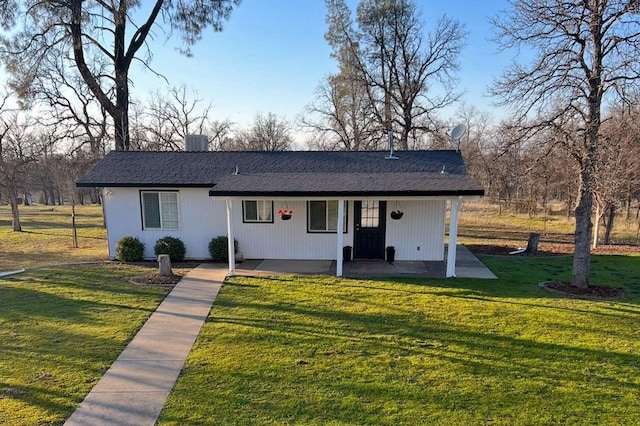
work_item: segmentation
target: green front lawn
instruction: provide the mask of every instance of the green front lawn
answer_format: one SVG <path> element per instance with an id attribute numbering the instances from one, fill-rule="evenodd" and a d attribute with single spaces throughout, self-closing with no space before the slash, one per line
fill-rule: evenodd
<path id="1" fill-rule="evenodd" d="M 109 367 L 164 297 L 168 290 L 145 287 L 133 287 L 126 282 L 130 278 L 149 269 L 116 264 L 112 265 L 90 265 L 45 268 L 0 279 L 0 425 L 62 424 Z"/>
<path id="2" fill-rule="evenodd" d="M 11 226 L 11 215 L 9 206 L 0 206 L 0 271 L 14 270 L 78 262 L 108 260 L 108 253 L 106 235 L 106 230 L 103 226 L 102 211 L 101 206 L 76 206 L 76 222 L 78 241 L 78 248 L 73 248 L 71 206 L 38 206 L 19 206 L 23 232 L 13 232 Z"/>
<path id="3" fill-rule="evenodd" d="M 501 279 L 496 281 L 466 280 L 353 280 L 322 277 L 234 278 L 225 284 L 162 414 L 159 424 L 408 424 L 640 424 L 640 257 L 594 256 L 595 282 L 625 287 L 631 297 L 620 303 L 559 298 L 537 288 L 537 281 L 569 277 L 571 257 L 541 258 L 482 258 Z"/>

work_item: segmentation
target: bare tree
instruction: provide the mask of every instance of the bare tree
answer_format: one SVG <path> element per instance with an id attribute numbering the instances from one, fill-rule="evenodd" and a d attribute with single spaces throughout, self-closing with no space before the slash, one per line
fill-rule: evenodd
<path id="1" fill-rule="evenodd" d="M 227 151 L 233 149 L 233 142 L 232 133 L 234 125 L 230 120 L 226 119 L 227 120 L 215 120 L 208 125 L 204 132 L 208 136 L 210 148 L 216 151 Z"/>
<path id="2" fill-rule="evenodd" d="M 180 87 L 171 87 L 166 95 L 158 91 L 152 94 L 145 112 L 145 130 L 149 139 L 147 149 L 156 150 L 184 150 L 184 141 L 187 134 L 205 134 L 205 129 L 209 128 L 208 118 L 211 108 L 211 103 L 203 103 L 196 90 L 190 90 L 184 85 Z"/>
<path id="3" fill-rule="evenodd" d="M 358 22 L 361 32 L 365 66 L 363 67 L 369 86 L 373 88 L 372 97 L 384 110 L 386 128 L 396 128 L 399 133 L 400 148 L 409 149 L 409 137 L 413 131 L 425 132 L 429 130 L 436 111 L 455 102 L 461 95 L 454 90 L 458 66 L 457 59 L 464 45 L 466 33 L 462 24 L 446 16 L 439 20 L 433 32 L 424 38 L 424 22 L 415 3 L 409 0 L 362 0 L 358 6 Z"/>
<path id="4" fill-rule="evenodd" d="M 31 128 L 26 124 L 28 120 L 21 120 L 16 111 L 2 117 L 0 121 L 0 194 L 4 200 L 10 204 L 12 216 L 12 231 L 22 231 L 18 206 L 20 194 L 26 194 L 26 184 L 29 165 L 37 160 L 37 155 Z"/>
<path id="5" fill-rule="evenodd" d="M 108 114 L 101 106 L 92 92 L 88 91 L 81 76 L 74 69 L 70 69 L 64 57 L 65 52 L 58 50 L 58 54 L 45 56 L 40 64 L 41 72 L 34 75 L 31 84 L 33 100 L 40 102 L 45 108 L 44 112 L 37 117 L 39 123 L 52 129 L 49 136 L 54 139 L 73 141 L 72 150 L 88 150 L 94 162 L 103 157 L 106 152 L 106 145 L 109 140 L 108 135 Z M 96 69 L 102 68 L 101 74 L 106 72 L 107 66 L 103 63 L 102 65 L 96 64 Z"/>
<path id="6" fill-rule="evenodd" d="M 328 29 L 324 36 L 332 48 L 331 56 L 338 61 L 339 70 L 337 74 L 327 76 L 317 87 L 315 101 L 306 107 L 305 114 L 301 119 L 302 125 L 315 133 L 314 148 L 352 150 L 375 149 L 384 136 L 384 130 L 376 119 L 376 111 L 370 101 L 365 75 L 361 71 L 361 53 L 359 49 L 359 36 L 353 30 L 351 12 L 343 0 L 326 0 Z"/>
<path id="7" fill-rule="evenodd" d="M 0 8 L 0 24 L 6 29 L 5 36 L 0 41 L 0 53 L 11 74 L 13 86 L 18 89 L 21 96 L 28 98 L 33 90 L 32 82 L 35 75 L 44 75 L 40 65 L 48 55 L 66 52 L 64 58 L 69 58 L 69 65 L 77 68 L 86 85 L 113 120 L 116 149 L 125 150 L 130 148 L 129 121 L 129 69 L 134 60 L 140 60 L 144 64 L 149 65 L 150 52 L 145 56 L 138 56 L 154 26 L 163 19 L 169 36 L 174 31 L 179 32 L 186 47 L 185 53 L 190 54 L 189 48 L 201 38 L 202 31 L 209 27 L 216 31 L 221 31 L 223 22 L 230 17 L 232 9 L 241 0 L 155 0 L 147 14 L 141 10 L 143 2 L 126 0 L 96 1 L 74 0 L 5 0 Z M 105 74 L 96 64 L 109 63 L 109 70 Z M 134 32 L 127 36 L 127 30 Z"/>
<path id="8" fill-rule="evenodd" d="M 476 107 L 464 104 L 459 107 L 454 118 L 456 124 L 463 124 L 466 130 L 461 139 L 457 140 L 455 148 L 461 151 L 469 173 L 481 182 L 485 188 L 487 194 L 491 193 L 491 189 L 493 174 L 492 170 L 493 162 L 488 154 L 492 144 L 497 139 L 492 124 L 492 119 L 489 113 L 479 111 Z M 446 135 L 447 142 L 450 135 Z"/>
<path id="9" fill-rule="evenodd" d="M 417 140 L 422 134 L 433 131 L 436 111 L 454 102 L 460 95 L 453 90 L 456 72 L 458 68 L 457 58 L 464 44 L 466 33 L 462 24 L 445 16 L 440 19 L 433 32 L 425 37 L 424 20 L 414 0 L 361 0 L 357 7 L 357 29 L 351 19 L 351 13 L 344 0 L 326 0 L 328 12 L 327 17 L 328 29 L 325 37 L 332 48 L 332 56 L 339 61 L 341 78 L 357 79 L 360 83 L 351 94 L 363 97 L 358 91 L 364 91 L 369 117 L 375 122 L 380 139 L 385 138 L 385 132 L 392 131 L 399 135 L 399 144 L 402 149 L 410 149 L 410 138 Z M 331 106 L 331 102 L 321 101 L 322 104 Z M 321 99 L 327 95 L 320 92 Z M 321 111 L 327 111 L 326 105 Z"/>
<path id="10" fill-rule="evenodd" d="M 612 117 L 602 124 L 602 138 L 604 143 L 600 143 L 597 151 L 598 167 L 595 172 L 594 179 L 594 198 L 596 209 L 593 236 L 593 248 L 597 247 L 599 240 L 599 224 L 605 218 L 606 226 L 602 242 L 609 245 L 612 231 L 618 208 L 626 202 L 630 203 L 629 199 L 634 188 L 638 188 L 640 184 L 640 128 L 637 123 L 640 116 L 636 102 L 627 107 L 616 108 L 611 111 Z"/>
<path id="11" fill-rule="evenodd" d="M 45 204 L 62 204 L 62 194 L 58 185 L 56 177 L 57 169 L 57 159 L 59 156 L 56 151 L 66 140 L 62 139 L 58 133 L 56 128 L 52 126 L 38 126 L 38 132 L 33 142 L 37 145 L 38 157 L 30 167 L 28 179 L 29 188 L 37 188 L 42 191 Z M 69 148 L 76 149 L 72 144 Z"/>
<path id="12" fill-rule="evenodd" d="M 292 144 L 292 140 L 290 134 L 291 128 L 290 124 L 285 118 L 281 118 L 273 113 L 258 113 L 254 118 L 253 126 L 248 130 L 239 133 L 236 139 L 234 149 L 261 151 L 282 151 L 289 150 Z"/>
<path id="13" fill-rule="evenodd" d="M 362 80 L 348 73 L 357 70 L 351 67 L 339 74 L 329 76 L 316 88 L 316 100 L 306 107 L 305 115 L 300 120 L 303 126 L 310 129 L 318 134 L 320 142 L 316 148 L 347 150 L 367 150 L 376 149 L 381 141 L 383 135 L 375 121 L 367 97 L 366 87 L 362 84 Z"/>
<path id="14" fill-rule="evenodd" d="M 576 217 L 575 248 L 572 276 L 572 285 L 580 287 L 589 286 L 590 264 L 591 216 L 593 204 L 594 176 L 598 166 L 597 149 L 601 142 L 602 106 L 605 99 L 615 100 L 625 93 L 622 88 L 640 78 L 637 48 L 640 38 L 637 0 L 573 0 L 568 1 L 542 0 L 534 2 L 523 0 L 510 0 L 510 10 L 495 18 L 494 23 L 498 31 L 497 37 L 504 49 L 524 49 L 532 51 L 535 56 L 528 64 L 513 64 L 493 86 L 492 92 L 502 98 L 503 103 L 513 106 L 516 117 L 523 127 L 535 132 L 542 127 L 552 127 L 563 135 L 561 139 L 579 166 L 580 185 Z"/>

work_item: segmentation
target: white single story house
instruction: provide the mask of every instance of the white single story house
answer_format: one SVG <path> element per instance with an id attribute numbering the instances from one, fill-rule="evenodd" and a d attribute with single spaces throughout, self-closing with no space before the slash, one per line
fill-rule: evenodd
<path id="1" fill-rule="evenodd" d="M 484 193 L 483 188 L 468 175 L 459 152 L 448 150 L 429 151 L 397 151 L 392 155 L 385 151 L 332 152 L 320 151 L 248 152 L 216 152 L 196 151 L 174 152 L 112 151 L 78 182 L 78 187 L 102 187 L 109 256 L 115 258 L 116 241 L 126 236 L 138 237 L 145 245 L 145 258 L 154 259 L 153 247 L 158 239 L 168 235 L 179 238 L 186 244 L 186 257 L 190 259 L 209 259 L 208 245 L 212 238 L 222 235 L 229 236 L 229 252 L 233 253 L 232 240 L 236 239 L 244 259 L 311 259 L 336 260 L 338 276 L 342 275 L 343 246 L 352 246 L 353 259 L 385 259 L 386 247 L 395 247 L 395 260 L 443 261 L 445 252 L 447 204 L 450 210 L 448 243 L 452 248 L 456 245 L 459 206 L 462 201 L 479 199 Z M 447 261 L 447 276 L 455 276 L 455 250 L 449 250 Z M 233 254 L 229 263 L 230 275 L 236 271 Z"/>

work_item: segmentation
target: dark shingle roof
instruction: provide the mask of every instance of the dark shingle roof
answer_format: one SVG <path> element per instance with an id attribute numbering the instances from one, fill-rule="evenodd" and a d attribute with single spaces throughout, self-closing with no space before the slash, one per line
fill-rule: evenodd
<path id="1" fill-rule="evenodd" d="M 278 174 L 274 173 L 264 174 L 233 175 L 225 178 L 213 187 L 210 191 L 210 195 L 224 196 L 229 195 L 246 195 L 261 196 L 265 195 L 280 196 L 306 195 L 315 196 L 328 196 L 366 194 L 371 196 L 384 195 L 392 193 L 396 195 L 449 195 L 453 193 L 460 195 L 477 195 L 482 189 L 473 179 L 466 175 L 462 176 L 458 175 L 434 173 L 413 172 L 411 173 L 328 173 L 319 178 L 315 173 L 290 173 Z"/>
<path id="2" fill-rule="evenodd" d="M 112 151 L 78 182 L 79 187 L 212 187 L 210 195 L 338 195 L 367 193 L 371 195 L 395 194 L 400 195 L 483 195 L 483 189 L 477 182 L 467 175 L 461 155 L 454 151 L 396 151 L 397 160 L 384 159 L 389 153 L 384 151 L 335 152 L 314 151 L 258 152 L 168 152 Z"/>

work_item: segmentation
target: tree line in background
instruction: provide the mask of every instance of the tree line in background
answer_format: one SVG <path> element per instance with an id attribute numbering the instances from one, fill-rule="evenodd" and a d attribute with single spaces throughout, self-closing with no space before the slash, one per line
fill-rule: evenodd
<path id="1" fill-rule="evenodd" d="M 327 0 L 327 31 L 325 36 L 339 69 L 319 83 L 315 99 L 296 120 L 295 129 L 309 133 L 305 148 L 327 150 L 383 150 L 393 138 L 399 149 L 439 149 L 452 147 L 447 129 L 462 121 L 469 131 L 457 143 L 472 175 L 483 184 L 489 197 L 504 207 L 535 214 L 541 207 L 545 212 L 551 200 L 561 200 L 576 217 L 573 285 L 588 286 L 590 245 L 597 243 L 599 219 L 606 219 L 605 243 L 618 214 L 633 215 L 632 207 L 639 199 L 640 153 L 638 137 L 640 64 L 636 53 L 640 38 L 638 0 L 539 1 L 509 0 L 509 8 L 493 19 L 500 48 L 531 52 L 532 59 L 514 63 L 491 85 L 490 92 L 513 114 L 496 125 L 487 114 L 463 105 L 451 120 L 441 119 L 441 109 L 459 102 L 461 94 L 455 90 L 458 58 L 468 36 L 462 23 L 443 15 L 429 30 L 416 0 L 361 0 L 352 12 L 344 0 Z M 87 196 L 98 202 L 97 194 L 77 194 L 72 183 L 106 152 L 108 148 L 144 150 L 181 150 L 186 134 L 206 134 L 212 150 L 284 150 L 293 148 L 293 123 L 272 113 L 258 113 L 251 127 L 242 130 L 228 120 L 211 119 L 211 105 L 185 86 L 151 94 L 145 103 L 130 97 L 128 69 L 135 58 L 150 68 L 150 52 L 144 53 L 145 39 L 153 27 L 181 34 L 186 54 L 207 26 L 219 32 L 238 0 L 172 2 L 156 0 L 145 19 L 133 23 L 133 10 L 142 8 L 139 2 L 34 1 L 7 1 L 0 4 L 0 22 L 7 32 L 0 40 L 0 56 L 11 76 L 9 83 L 22 109 L 10 107 L 9 95 L 4 95 L 0 115 L 0 195 L 14 207 L 14 229 L 20 229 L 16 199 L 37 187 L 47 203 Z M 127 45 L 124 35 L 126 28 L 134 33 Z M 595 233 L 592 227 L 593 211 L 597 219 Z M 34 105 L 38 113 L 25 113 Z"/>
<path id="2" fill-rule="evenodd" d="M 441 130 L 420 141 L 419 149 L 460 149 L 470 174 L 483 184 L 487 197 L 504 209 L 535 215 L 548 210 L 550 201 L 563 202 L 569 217 L 576 204 L 576 163 L 560 138 L 551 131 L 537 133 L 534 138 L 520 139 L 513 122 L 506 121 L 496 124 L 490 115 L 471 106 L 463 105 L 449 123 L 440 123 Z M 96 191 L 76 190 L 74 183 L 100 159 L 106 154 L 113 142 L 107 117 L 98 122 L 93 114 L 89 123 L 72 114 L 63 119 L 56 110 L 48 110 L 40 116 L 31 115 L 24 111 L 7 107 L 9 98 L 5 96 L 0 107 L 0 195 L 4 203 L 11 204 L 11 200 L 29 202 L 31 193 L 40 193 L 35 202 L 50 205 L 70 202 L 73 194 L 80 203 L 98 203 L 99 199 Z M 287 150 L 293 147 L 293 130 L 304 128 L 272 113 L 258 113 L 251 128 L 241 129 L 228 120 L 211 120 L 211 105 L 198 97 L 196 92 L 181 87 L 170 89 L 168 94 L 152 93 L 145 109 L 135 103 L 131 122 L 131 148 L 137 150 L 184 150 L 184 139 L 187 134 L 202 134 L 208 137 L 210 150 Z M 603 242 L 608 245 L 610 230 L 617 214 L 629 220 L 638 218 L 640 195 L 640 109 L 636 103 L 609 111 L 602 130 L 603 143 L 599 144 L 600 166 L 597 173 L 595 198 L 597 217 L 604 218 L 607 230 Z M 464 124 L 468 131 L 453 146 L 447 131 L 455 124 Z M 318 133 L 308 139 L 306 148 L 317 149 Z"/>
<path id="3" fill-rule="evenodd" d="M 109 118 L 92 101 L 90 96 L 72 99 L 70 94 L 75 92 L 66 93 L 58 102 L 41 108 L 39 113 L 12 106 L 17 103 L 6 93 L 0 100 L 0 202 L 12 205 L 14 230 L 20 230 L 18 204 L 32 202 L 32 194 L 38 192 L 39 198 L 35 202 L 49 205 L 76 202 L 100 203 L 99 194 L 95 191 L 75 189 L 75 182 L 109 151 L 114 144 L 113 129 Z M 134 102 L 131 107 L 130 132 L 130 150 L 184 150 L 184 141 L 187 134 L 200 134 L 208 136 L 210 150 L 263 150 L 278 151 L 292 149 L 292 123 L 273 113 L 257 113 L 250 128 L 240 128 L 228 120 L 217 121 L 210 118 L 211 104 L 200 99 L 195 91 L 181 87 L 169 89 L 167 94 L 153 93 L 145 104 Z"/>

